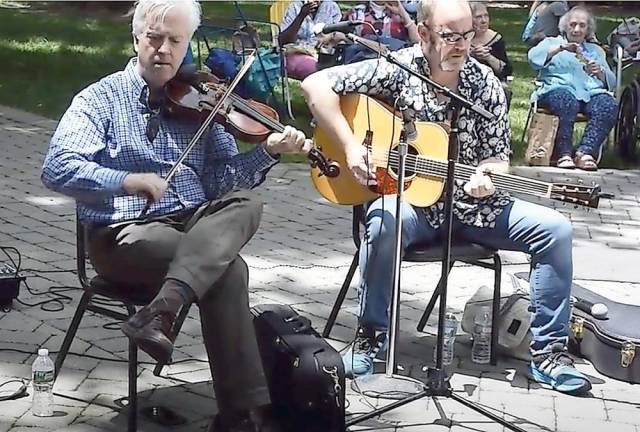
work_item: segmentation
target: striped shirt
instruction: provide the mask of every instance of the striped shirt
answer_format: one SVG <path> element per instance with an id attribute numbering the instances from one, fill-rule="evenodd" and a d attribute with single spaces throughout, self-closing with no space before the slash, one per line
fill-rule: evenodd
<path id="1" fill-rule="evenodd" d="M 155 173 L 162 177 L 170 170 L 199 127 L 199 123 L 168 118 L 161 115 L 158 133 L 152 142 L 146 135 L 147 123 L 154 112 L 148 108 L 148 85 L 135 69 L 136 58 L 130 60 L 125 69 L 110 75 L 82 90 L 74 99 L 62 118 L 53 136 L 43 165 L 42 180 L 47 187 L 76 199 L 80 220 L 96 225 L 104 225 L 136 218 L 146 203 L 146 198 L 127 194 L 122 189 L 124 178 L 131 173 Z M 235 140 L 220 124 L 215 124 L 199 140 L 175 174 L 162 198 L 152 205 L 147 215 L 156 216 L 192 209 L 207 200 L 215 199 L 233 190 L 253 188 L 263 182 L 267 171 L 279 161 L 270 155 L 261 145 L 245 153 L 239 153 Z"/>

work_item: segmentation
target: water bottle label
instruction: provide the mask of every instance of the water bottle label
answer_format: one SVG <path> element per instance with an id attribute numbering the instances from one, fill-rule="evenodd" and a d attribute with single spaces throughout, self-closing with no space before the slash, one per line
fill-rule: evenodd
<path id="1" fill-rule="evenodd" d="M 33 374 L 33 383 L 36 384 L 46 384 L 53 383 L 54 379 L 54 373 L 53 369 L 48 371 L 34 371 Z"/>

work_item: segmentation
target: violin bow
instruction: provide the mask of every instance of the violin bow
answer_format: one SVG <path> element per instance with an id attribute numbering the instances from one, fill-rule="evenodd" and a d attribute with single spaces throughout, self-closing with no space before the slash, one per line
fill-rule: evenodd
<path id="1" fill-rule="evenodd" d="M 250 51 L 248 56 L 243 65 L 207 117 L 203 122 L 183 152 L 168 172 L 164 179 L 168 183 L 169 183 L 182 163 L 186 158 L 215 117 L 226 100 L 251 67 L 256 58 L 256 49 Z M 154 202 L 148 198 L 146 204 L 137 217 L 138 219 L 144 217 Z"/>

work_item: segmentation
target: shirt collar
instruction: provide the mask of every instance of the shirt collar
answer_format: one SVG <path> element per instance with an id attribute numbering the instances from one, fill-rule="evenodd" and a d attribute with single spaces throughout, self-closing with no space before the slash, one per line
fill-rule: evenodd
<path id="1" fill-rule="evenodd" d="M 148 86 L 146 82 L 136 69 L 137 62 L 137 58 L 133 56 L 126 65 L 124 72 L 127 82 L 130 87 L 132 92 L 138 103 L 138 108 L 143 112 L 148 111 Z"/>

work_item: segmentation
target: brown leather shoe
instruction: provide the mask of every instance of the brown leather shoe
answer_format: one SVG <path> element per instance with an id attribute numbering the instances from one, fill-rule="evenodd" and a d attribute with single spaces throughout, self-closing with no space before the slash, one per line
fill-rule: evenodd
<path id="1" fill-rule="evenodd" d="M 122 331 L 142 350 L 159 362 L 166 363 L 170 361 L 173 348 L 174 339 L 171 331 L 175 317 L 169 313 L 159 310 L 152 304 L 143 308 L 134 315 L 126 322 L 121 325 Z"/>

